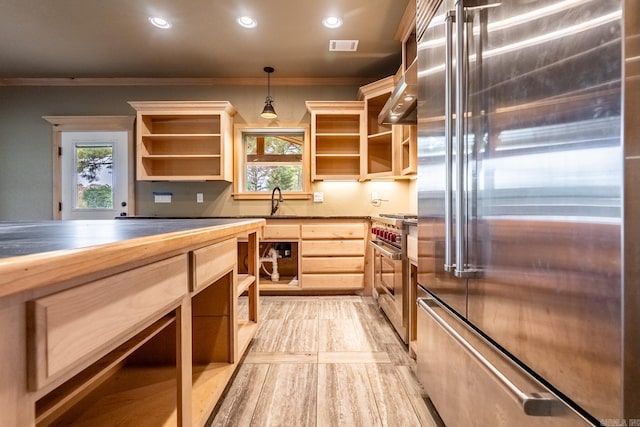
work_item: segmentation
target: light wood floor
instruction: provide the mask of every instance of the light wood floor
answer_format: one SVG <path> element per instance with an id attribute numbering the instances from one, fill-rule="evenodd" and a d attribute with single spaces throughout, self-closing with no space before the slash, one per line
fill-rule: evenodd
<path id="1" fill-rule="evenodd" d="M 394 427 L 437 426 L 422 397 L 421 389 L 415 376 L 415 364 L 385 318 L 371 299 L 353 296 L 335 297 L 261 297 L 260 316 L 261 325 L 233 381 L 212 417 L 210 426 L 315 426 L 319 427 L 386 426 Z"/>

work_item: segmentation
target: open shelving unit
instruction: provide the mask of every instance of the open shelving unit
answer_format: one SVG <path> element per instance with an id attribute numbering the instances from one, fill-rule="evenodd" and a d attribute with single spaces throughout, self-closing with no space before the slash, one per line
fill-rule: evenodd
<path id="1" fill-rule="evenodd" d="M 327 179 L 342 180 L 357 180 L 361 178 L 362 172 L 362 166 L 363 138 L 365 130 L 364 103 L 359 101 L 307 101 L 306 105 L 311 115 L 311 130 L 312 180 L 323 180 Z"/>
<path id="2" fill-rule="evenodd" d="M 402 125 L 402 139 L 400 148 L 401 170 L 401 175 L 413 175 L 417 173 L 417 125 Z"/>
<path id="3" fill-rule="evenodd" d="M 395 162 L 397 161 L 394 146 L 394 142 L 398 137 L 397 133 L 402 131 L 399 126 L 394 126 L 387 124 L 378 124 L 378 117 L 385 104 L 390 97 L 394 87 L 394 76 L 390 76 L 359 88 L 359 99 L 363 100 L 365 104 L 366 118 L 366 127 L 367 131 L 365 149 L 366 168 L 365 175 L 368 179 L 379 177 L 389 177 L 394 175 L 396 171 Z"/>
<path id="4" fill-rule="evenodd" d="M 197 248 L 180 257 L 170 258 L 170 263 L 158 262 L 176 269 L 177 286 L 183 285 L 185 292 L 161 306 L 134 325 L 120 341 L 106 344 L 97 357 L 84 369 L 46 378 L 34 389 L 36 426 L 65 425 L 90 426 L 134 425 L 139 426 L 204 426 L 232 377 L 258 328 L 259 289 L 258 258 L 259 231 L 253 230 L 212 244 Z M 43 306 L 52 302 L 43 298 L 37 301 Z M 237 272 L 242 264 L 242 273 Z M 188 282 L 191 290 L 186 289 Z"/>
<path id="5" fill-rule="evenodd" d="M 233 158 L 232 133 L 233 124 L 232 119 L 237 110 L 227 101 L 174 101 L 168 102 L 156 101 L 130 102 L 137 112 L 137 180 L 166 180 L 170 181 L 209 180 L 232 180 L 232 162 Z"/>

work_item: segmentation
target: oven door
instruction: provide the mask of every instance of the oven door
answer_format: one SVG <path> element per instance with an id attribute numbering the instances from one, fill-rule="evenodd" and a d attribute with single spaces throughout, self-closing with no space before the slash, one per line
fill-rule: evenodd
<path id="1" fill-rule="evenodd" d="M 407 325 L 408 320 L 405 314 L 408 311 L 404 309 L 406 297 L 403 286 L 403 269 L 402 252 L 398 249 L 378 241 L 371 241 L 370 244 L 373 250 L 374 282 L 374 287 L 377 294 L 378 305 L 384 312 L 394 327 L 401 339 L 406 343 L 408 342 Z"/>

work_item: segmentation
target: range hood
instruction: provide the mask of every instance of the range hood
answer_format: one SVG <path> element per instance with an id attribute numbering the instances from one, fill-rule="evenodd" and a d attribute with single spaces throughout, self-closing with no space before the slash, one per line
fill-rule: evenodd
<path id="1" fill-rule="evenodd" d="M 406 70 L 398 82 L 393 92 L 388 100 L 383 107 L 378 117 L 379 124 L 417 124 L 417 114 L 416 110 L 417 102 L 417 61 L 414 60 L 410 66 Z"/>

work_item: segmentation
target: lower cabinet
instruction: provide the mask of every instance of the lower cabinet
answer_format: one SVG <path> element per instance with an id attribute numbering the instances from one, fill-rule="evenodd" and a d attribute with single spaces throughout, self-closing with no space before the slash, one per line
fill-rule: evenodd
<path id="1" fill-rule="evenodd" d="M 257 328 L 258 308 L 257 248 L 259 235 L 254 231 L 163 260 L 29 301 L 27 305 L 29 387 L 35 398 L 35 425 L 113 426 L 118 425 L 155 426 L 204 426 L 226 386 Z M 238 255 L 241 251 L 251 258 L 243 262 L 244 273 L 238 274 Z M 241 297 L 246 301 L 246 316 L 239 320 Z M 238 251 L 238 239 L 243 249 Z"/>
<path id="2" fill-rule="evenodd" d="M 369 219 L 315 219 L 288 219 L 268 219 L 260 246 L 261 272 L 261 290 L 268 291 L 304 292 L 309 291 L 362 291 L 366 293 L 368 278 L 366 256 Z M 275 252 L 278 281 L 274 280 L 273 269 L 272 248 Z"/>

